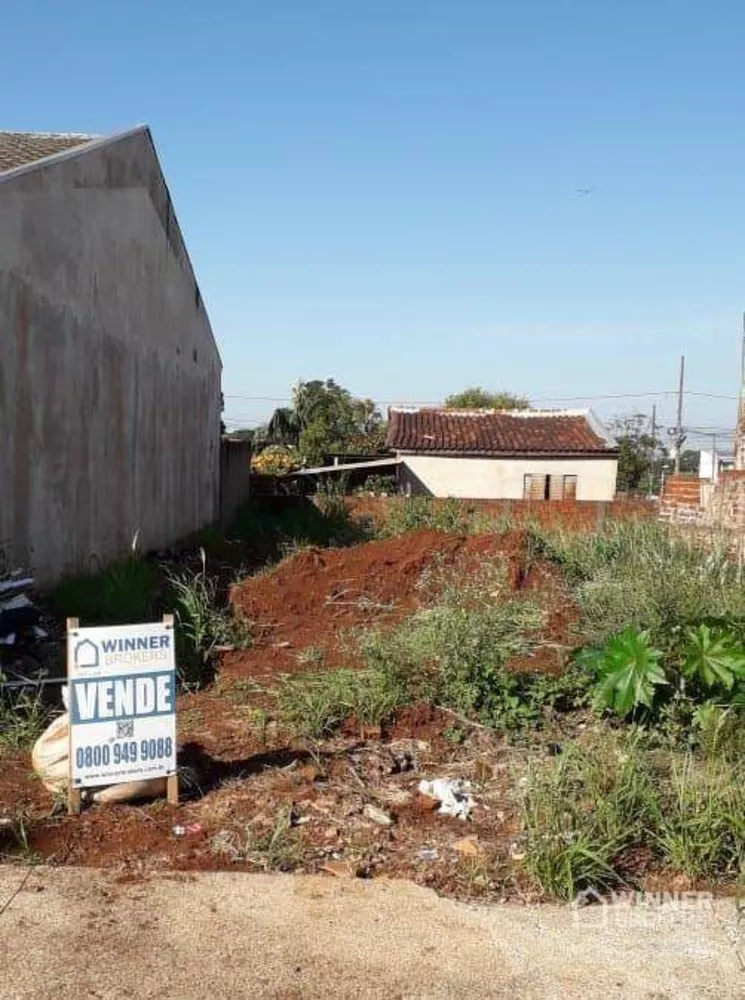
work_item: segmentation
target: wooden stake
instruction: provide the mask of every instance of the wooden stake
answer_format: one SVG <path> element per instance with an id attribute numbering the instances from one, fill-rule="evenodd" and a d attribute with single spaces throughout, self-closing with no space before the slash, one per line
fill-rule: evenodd
<path id="1" fill-rule="evenodd" d="M 179 799 L 179 782 L 177 774 L 167 776 L 167 802 L 171 805 L 178 805 Z"/>
<path id="2" fill-rule="evenodd" d="M 72 742 L 72 729 L 68 723 L 68 748 L 69 770 L 68 807 L 68 813 L 72 815 L 80 814 L 82 802 L 82 793 L 80 788 L 74 788 L 72 775 L 73 767 Z M 79 618 L 68 618 L 66 625 L 68 634 L 76 632 L 79 627 Z M 67 668 L 68 692 L 68 699 L 71 699 L 72 695 L 69 648 L 69 637 L 68 639 Z"/>
<path id="3" fill-rule="evenodd" d="M 178 773 L 167 776 L 167 802 L 171 805 L 178 805 L 179 799 L 179 786 Z M 163 625 L 167 628 L 174 629 L 175 625 L 175 619 L 173 614 L 164 614 L 162 618 Z"/>

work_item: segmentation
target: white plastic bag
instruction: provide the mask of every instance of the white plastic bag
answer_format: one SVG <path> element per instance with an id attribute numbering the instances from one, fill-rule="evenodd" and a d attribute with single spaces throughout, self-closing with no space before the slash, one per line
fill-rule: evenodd
<path id="1" fill-rule="evenodd" d="M 476 803 L 470 793 L 470 783 L 462 779 L 453 779 L 439 778 L 432 781 L 422 780 L 419 784 L 418 789 L 420 793 L 441 803 L 438 813 L 444 815 L 449 815 L 463 820 L 467 820 Z"/>

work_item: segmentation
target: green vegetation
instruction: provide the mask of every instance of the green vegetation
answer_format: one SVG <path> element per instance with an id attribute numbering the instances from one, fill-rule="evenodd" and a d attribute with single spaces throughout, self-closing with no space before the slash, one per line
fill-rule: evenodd
<path id="1" fill-rule="evenodd" d="M 79 575 L 62 579 L 46 597 L 46 602 L 52 614 L 62 620 L 68 617 L 79 617 L 85 625 L 115 625 L 147 620 L 152 616 L 159 589 L 159 577 L 157 564 L 134 554 L 125 560 L 114 563 L 95 575 Z"/>
<path id="2" fill-rule="evenodd" d="M 50 721 L 52 712 L 42 699 L 41 688 L 37 688 L 36 693 L 32 694 L 26 689 L 12 689 L 0 688 L 0 750 L 16 750 L 28 748 L 36 741 Z M 4 676 L 0 673 L 0 684 L 5 680 Z"/>
<path id="3" fill-rule="evenodd" d="M 488 518 L 476 509 L 468 506 L 461 501 L 452 498 L 437 500 L 422 496 L 392 499 L 387 508 L 385 522 L 380 532 L 383 537 L 396 536 L 412 531 L 427 530 L 464 534 L 490 530 L 490 525 Z"/>
<path id="4" fill-rule="evenodd" d="M 219 600 L 217 579 L 208 575 L 206 569 L 206 557 L 202 550 L 202 569 L 197 572 L 173 572 L 168 575 L 169 602 L 176 616 L 176 648 L 177 670 L 181 684 L 186 688 L 198 687 L 212 675 L 212 655 L 215 647 L 221 645 L 246 648 L 252 644 L 252 634 L 251 623 L 236 614 L 226 603 Z"/>
<path id="5" fill-rule="evenodd" d="M 250 500 L 240 510 L 235 520 L 225 534 L 228 545 L 237 544 L 255 554 L 258 559 L 270 561 L 292 549 L 310 545 L 323 546 L 346 545 L 366 538 L 360 526 L 353 521 L 342 495 L 333 486 L 320 490 L 313 500 L 305 498 L 269 498 Z"/>
<path id="6" fill-rule="evenodd" d="M 273 446 L 288 447 L 306 465 L 318 465 L 328 453 L 373 454 L 384 448 L 386 428 L 380 413 L 373 400 L 357 398 L 333 379 L 317 380 L 299 381 L 293 388 L 292 405 L 275 410 L 266 426 L 258 428 L 250 435 L 260 460 L 263 449 Z M 261 462 L 257 460 L 257 467 L 262 468 Z"/>
<path id="7" fill-rule="evenodd" d="M 683 873 L 690 878 L 736 880 L 745 874 L 745 770 L 742 761 L 735 767 L 720 760 L 702 761 L 689 754 L 656 754 L 643 732 L 616 733 L 606 732 L 585 743 L 570 743 L 559 757 L 531 765 L 522 799 L 526 841 L 526 866 L 544 891 L 569 901 L 587 887 L 599 892 L 634 882 L 633 853 L 642 852 L 661 868 Z"/>
<path id="8" fill-rule="evenodd" d="M 381 670 L 338 670 L 327 672 L 282 678 L 278 691 L 278 702 L 281 716 L 303 735 L 315 739 L 327 736 L 350 716 L 354 716 L 362 726 L 378 726 L 392 715 L 396 709 L 410 700 L 411 691 L 404 681 Z"/>
<path id="9" fill-rule="evenodd" d="M 492 409 L 501 410 L 530 409 L 530 403 L 527 398 L 503 391 L 491 392 L 479 387 L 470 387 L 460 392 L 448 396 L 445 401 L 445 407 L 449 409 Z"/>
<path id="10" fill-rule="evenodd" d="M 610 638 L 602 648 L 585 654 L 581 661 L 596 673 L 598 679 L 595 691 L 595 704 L 601 708 L 612 708 L 620 717 L 627 717 L 633 710 L 643 706 L 651 709 L 657 686 L 668 683 L 659 661 L 663 655 L 661 651 L 650 646 L 648 633 L 629 626 L 622 632 Z"/>
<path id="11" fill-rule="evenodd" d="M 227 858 L 233 862 L 247 862 L 266 870 L 285 872 L 292 871 L 301 860 L 302 846 L 296 830 L 292 827 L 292 808 L 288 807 L 280 811 L 273 827 L 269 830 L 257 831 L 248 826 L 241 832 L 230 830 L 223 830 L 211 839 L 210 846 L 213 854 Z"/>
<path id="12" fill-rule="evenodd" d="M 557 712 L 578 708 L 585 703 L 590 682 L 587 673 L 574 667 L 558 677 L 507 669 L 510 660 L 538 649 L 543 615 L 532 600 L 507 597 L 503 567 L 489 564 L 466 583 L 436 572 L 424 585 L 435 592 L 432 604 L 414 613 L 394 629 L 377 627 L 360 629 L 350 637 L 350 657 L 361 660 L 365 669 L 334 671 L 285 678 L 279 688 L 279 705 L 283 717 L 306 734 L 316 737 L 330 733 L 352 714 L 364 725 L 377 725 L 389 718 L 399 706 L 423 699 L 452 710 L 470 720 L 517 732 L 539 727 Z"/>

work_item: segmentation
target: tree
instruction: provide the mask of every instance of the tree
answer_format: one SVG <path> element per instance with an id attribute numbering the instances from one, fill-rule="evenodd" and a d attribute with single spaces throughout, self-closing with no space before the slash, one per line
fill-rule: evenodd
<path id="1" fill-rule="evenodd" d="M 385 426 L 381 415 L 373 400 L 356 398 L 332 379 L 299 381 L 293 389 L 292 406 L 275 410 L 267 426 L 267 439 L 269 443 L 297 446 L 305 461 L 311 464 L 321 463 L 325 455 L 331 452 L 375 453 L 383 449 L 385 438 Z"/>
<path id="2" fill-rule="evenodd" d="M 266 427 L 266 440 L 273 444 L 297 446 L 301 428 L 300 421 L 296 412 L 292 408 L 284 407 L 275 410 Z"/>
<path id="3" fill-rule="evenodd" d="M 700 466 L 700 450 L 685 449 L 681 453 L 680 468 L 682 473 L 698 473 Z"/>
<path id="4" fill-rule="evenodd" d="M 445 407 L 449 409 L 482 409 L 511 410 L 530 409 L 530 404 L 527 398 L 507 392 L 490 392 L 480 387 L 476 386 L 467 388 L 461 392 L 448 396 L 445 401 Z"/>
<path id="5" fill-rule="evenodd" d="M 644 414 L 635 414 L 616 418 L 609 424 L 619 446 L 617 487 L 620 492 L 635 493 L 646 493 L 655 490 L 659 485 L 661 474 L 667 455 L 661 439 L 656 436 L 652 436 L 649 418 Z"/>

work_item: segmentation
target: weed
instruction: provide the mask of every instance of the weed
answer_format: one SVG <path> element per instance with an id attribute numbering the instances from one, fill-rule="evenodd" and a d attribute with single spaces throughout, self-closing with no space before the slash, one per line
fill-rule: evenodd
<path id="1" fill-rule="evenodd" d="M 238 513 L 236 519 L 227 532 L 227 540 L 248 545 L 258 550 L 267 558 L 275 558 L 284 547 L 317 545 L 344 544 L 360 540 L 364 535 L 352 520 L 346 505 L 333 498 L 327 503 L 325 498 L 317 497 L 315 502 L 307 498 L 294 497 L 254 499 L 247 502 Z"/>
<path id="2" fill-rule="evenodd" d="M 278 692 L 278 702 L 281 715 L 304 735 L 311 738 L 319 738 L 329 734 L 347 718 L 354 715 L 362 726 L 377 726 L 391 716 L 394 711 L 408 700 L 408 689 L 394 678 L 379 670 L 339 670 L 329 672 L 281 678 Z"/>
<path id="3" fill-rule="evenodd" d="M 181 683 L 187 688 L 198 687 L 210 673 L 210 662 L 214 648 L 218 645 L 230 645 L 246 648 L 252 644 L 251 624 L 220 605 L 217 580 L 207 575 L 205 554 L 202 549 L 202 570 L 196 573 L 173 573 L 167 578 L 177 621 L 177 667 Z"/>
<path id="4" fill-rule="evenodd" d="M 326 655 L 325 650 L 319 646 L 311 645 L 300 651 L 296 657 L 298 664 L 305 666 L 320 666 L 324 663 Z"/>
<path id="5" fill-rule="evenodd" d="M 476 586 L 472 592 L 467 588 L 446 590 L 437 604 L 417 612 L 393 631 L 373 630 L 357 634 L 358 647 L 364 662 L 419 698 L 428 699 L 489 723 L 504 724 L 520 710 L 520 682 L 504 668 L 509 657 L 529 652 L 535 648 L 542 615 L 535 605 L 523 600 L 496 602 Z"/>
<path id="6" fill-rule="evenodd" d="M 677 642 L 686 629 L 708 619 L 718 619 L 740 625 L 745 619 L 745 592 L 738 582 L 738 568 L 730 562 L 725 550 L 705 548 L 695 542 L 673 535 L 665 526 L 640 522 L 614 523 L 597 535 L 546 533 L 537 537 L 534 529 L 532 544 L 560 565 L 574 589 L 575 598 L 582 612 L 581 631 L 592 643 L 600 644 L 629 625 L 648 631 L 653 644 L 665 647 Z"/>
<path id="7" fill-rule="evenodd" d="M 699 760 L 691 753 L 679 754 L 655 750 L 653 740 L 641 730 L 612 734 L 607 731 L 583 744 L 568 744 L 554 760 L 534 763 L 529 769 L 521 805 L 526 836 L 526 865 L 543 890 L 568 900 L 587 887 L 602 892 L 625 881 L 624 857 L 639 848 L 670 869 L 693 879 L 720 879 L 735 881 L 745 873 L 745 772 L 741 761 Z"/>
<path id="8" fill-rule="evenodd" d="M 387 509 L 386 519 L 381 531 L 382 536 L 396 536 L 412 531 L 427 529 L 437 531 L 463 534 L 488 530 L 489 520 L 480 512 L 453 498 L 448 498 L 443 501 L 421 496 L 413 496 L 392 501 Z"/>
<path id="9" fill-rule="evenodd" d="M 630 740 L 622 753 L 618 746 L 601 742 L 588 748 L 571 743 L 555 760 L 533 764 L 528 772 L 522 806 L 526 837 L 526 867 L 544 891 L 569 901 L 586 888 L 605 891 L 622 882 L 623 874 L 616 869 L 615 860 L 622 851 L 642 841 L 652 807 L 653 782 L 637 741 Z"/>
<path id="10" fill-rule="evenodd" d="M 705 689 L 719 688 L 727 692 L 731 692 L 736 682 L 745 682 L 745 649 L 731 631 L 710 628 L 706 623 L 701 623 L 694 629 L 688 629 L 682 669 L 683 675 L 699 683 Z"/>
<path id="11" fill-rule="evenodd" d="M 663 655 L 662 651 L 652 647 L 649 640 L 649 634 L 629 625 L 624 631 L 610 638 L 600 650 L 589 651 L 582 656 L 582 662 L 593 669 L 598 679 L 595 689 L 595 703 L 600 708 L 612 708 L 620 717 L 626 717 L 633 711 L 642 707 L 651 708 L 657 687 L 669 683 L 659 662 Z"/>
<path id="12" fill-rule="evenodd" d="M 722 706 L 708 700 L 700 705 L 692 714 L 690 725 L 698 747 L 705 758 L 720 758 L 735 762 L 745 757 L 745 712 L 741 706 L 737 705 Z"/>
<path id="13" fill-rule="evenodd" d="M 30 812 L 24 807 L 17 809 L 12 815 L 0 823 L 0 855 L 20 860 L 29 865 L 39 864 L 40 860 L 40 854 L 32 849 L 29 835 L 32 821 Z M 3 850 L 7 845 L 8 851 Z"/>
<path id="14" fill-rule="evenodd" d="M 238 831 L 222 830 L 211 839 L 210 846 L 213 854 L 227 858 L 234 862 L 249 862 L 267 870 L 288 872 L 293 870 L 301 859 L 301 843 L 298 835 L 292 826 L 292 808 L 288 807 L 280 812 L 273 828 L 265 832 L 258 833 L 247 826 L 241 835 Z"/>
<path id="15" fill-rule="evenodd" d="M 17 689 L 15 694 L 12 689 L 0 688 L 0 749 L 17 750 L 31 746 L 39 737 L 49 722 L 51 710 L 43 701 L 40 686 L 32 693 L 25 689 Z M 0 686 L 5 678 L 0 673 Z"/>
<path id="16" fill-rule="evenodd" d="M 149 620 L 153 615 L 158 589 L 158 572 L 154 564 L 133 554 L 129 559 L 111 565 L 101 572 L 92 576 L 74 576 L 63 579 L 46 596 L 46 602 L 52 614 L 59 618 L 78 617 L 87 625 L 113 625 Z"/>
<path id="17" fill-rule="evenodd" d="M 656 838 L 670 867 L 690 877 L 715 879 L 730 876 L 742 876 L 745 872 L 745 772 L 742 768 L 720 760 L 698 761 L 689 753 L 681 760 L 673 760 L 669 784 L 662 787 L 656 818 L 657 831 Z"/>

